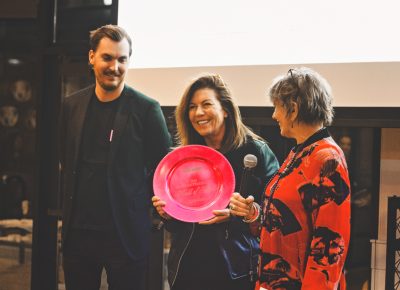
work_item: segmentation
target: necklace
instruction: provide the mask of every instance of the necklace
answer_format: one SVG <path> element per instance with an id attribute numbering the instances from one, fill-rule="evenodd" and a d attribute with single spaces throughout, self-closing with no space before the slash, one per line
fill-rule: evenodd
<path id="1" fill-rule="evenodd" d="M 281 179 L 290 174 L 297 164 L 295 163 L 298 159 L 299 154 L 307 147 L 321 138 L 323 138 L 326 136 L 319 136 L 326 130 L 325 126 L 317 131 L 304 142 L 292 148 L 293 153 L 294 152 L 293 156 L 282 171 L 277 171 L 269 180 L 265 188 L 264 193 L 262 196 L 262 201 L 261 201 L 264 206 L 265 202 L 266 197 L 265 193 L 266 189 L 273 179 L 278 175 L 278 177 L 274 184 L 271 187 L 270 194 L 268 197 L 267 203 L 264 210 L 261 213 L 261 221 L 260 226 L 262 226 L 266 220 L 266 218 L 270 209 L 273 198 L 276 190 Z M 310 151 L 302 154 L 301 158 L 310 153 Z M 314 148 L 311 148 L 311 153 Z"/>
<path id="2" fill-rule="evenodd" d="M 274 179 L 277 174 L 279 176 L 278 177 L 274 184 L 271 187 L 270 194 L 268 197 L 267 203 L 265 207 L 265 210 L 262 211 L 261 216 L 261 226 L 263 225 L 265 221 L 271 206 L 274 194 L 278 187 L 279 181 L 284 177 L 288 175 L 293 169 L 295 162 L 297 159 L 297 157 L 302 150 L 302 148 L 295 148 L 297 149 L 294 154 L 290 161 L 289 161 L 285 167 L 280 173 L 279 169 L 270 179 L 267 183 L 266 188 L 267 188 L 270 183 Z M 262 197 L 262 204 L 264 204 L 267 197 L 266 198 L 265 191 Z"/>

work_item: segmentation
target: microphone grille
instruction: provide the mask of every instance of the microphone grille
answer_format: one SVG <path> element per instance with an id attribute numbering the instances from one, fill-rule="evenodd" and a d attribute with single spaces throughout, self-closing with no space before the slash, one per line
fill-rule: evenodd
<path id="1" fill-rule="evenodd" d="M 245 168 L 254 168 L 257 164 L 257 158 L 256 156 L 251 154 L 247 154 L 244 158 L 243 160 Z"/>

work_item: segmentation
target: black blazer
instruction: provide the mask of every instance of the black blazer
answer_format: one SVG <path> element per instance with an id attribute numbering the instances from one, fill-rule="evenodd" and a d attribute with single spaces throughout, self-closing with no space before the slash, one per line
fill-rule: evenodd
<path id="1" fill-rule="evenodd" d="M 109 155 L 107 174 L 107 184 L 114 223 L 124 247 L 131 258 L 140 259 L 148 254 L 151 224 L 149 213 L 151 194 L 151 177 L 158 163 L 168 151 L 171 145 L 171 141 L 161 109 L 158 102 L 125 85 L 114 121 L 112 138 Z M 81 146 L 81 137 L 86 111 L 91 97 L 94 93 L 94 85 L 76 93 L 66 98 L 63 107 L 60 147 L 61 151 L 61 189 L 63 193 L 63 242 L 67 244 L 70 219 L 75 196 L 77 176 L 79 151 Z"/>

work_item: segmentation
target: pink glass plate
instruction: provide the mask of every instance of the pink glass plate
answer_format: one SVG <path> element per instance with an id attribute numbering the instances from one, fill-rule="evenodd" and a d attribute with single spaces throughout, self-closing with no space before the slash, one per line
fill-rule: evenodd
<path id="1" fill-rule="evenodd" d="M 226 158 L 219 152 L 209 147 L 200 145 L 188 145 L 176 149 L 165 156 L 156 169 L 153 182 L 154 194 L 166 202 L 164 209 L 170 216 L 185 222 L 197 222 L 206 220 L 214 217 L 212 211 L 216 209 L 225 209 L 234 190 L 235 182 L 235 177 L 231 166 Z"/>

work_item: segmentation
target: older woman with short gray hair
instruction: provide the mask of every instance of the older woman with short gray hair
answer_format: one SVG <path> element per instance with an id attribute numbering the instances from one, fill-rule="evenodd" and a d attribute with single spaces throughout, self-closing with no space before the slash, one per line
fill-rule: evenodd
<path id="1" fill-rule="evenodd" d="M 279 170 L 267 185 L 262 205 L 261 224 L 259 278 L 255 289 L 345 289 L 345 282 L 343 268 L 348 248 L 350 233 L 350 186 L 347 166 L 343 152 L 331 137 L 325 127 L 332 122 L 333 114 L 331 88 L 325 79 L 316 72 L 308 68 L 293 69 L 275 79 L 269 91 L 270 98 L 275 108 L 272 118 L 278 122 L 282 136 L 295 139 L 297 144 L 291 151 Z M 230 202 L 233 207 L 246 207 L 235 195 Z"/>

